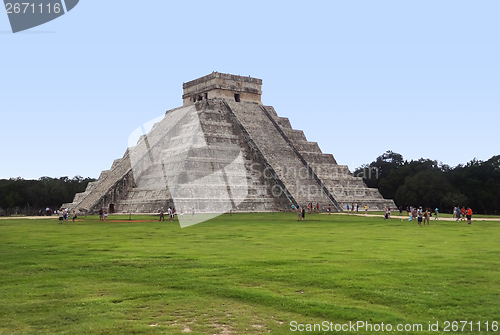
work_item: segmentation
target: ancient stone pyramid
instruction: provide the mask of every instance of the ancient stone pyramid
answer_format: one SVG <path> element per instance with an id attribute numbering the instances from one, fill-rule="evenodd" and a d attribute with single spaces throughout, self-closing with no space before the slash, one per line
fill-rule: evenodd
<path id="1" fill-rule="evenodd" d="M 261 105 L 261 90 L 262 80 L 214 72 L 209 75 L 184 84 L 183 106 L 169 111 L 153 125 L 147 133 L 136 137 L 138 143 L 128 148 L 121 159 L 115 160 L 110 170 L 103 171 L 97 181 L 89 184 L 85 192 L 76 195 L 73 202 L 63 206 L 82 212 L 95 213 L 102 209 L 107 210 L 111 213 L 157 213 L 160 208 L 175 207 L 178 213 L 209 213 L 289 210 L 294 205 L 306 206 L 310 203 L 319 203 L 323 211 L 330 205 L 333 211 L 344 211 L 347 205 L 357 204 L 361 209 L 365 204 L 372 210 L 381 210 L 388 206 L 395 208 L 394 202 L 383 198 L 377 189 L 368 188 L 361 178 L 352 176 L 347 166 L 339 165 L 331 154 L 323 154 L 317 143 L 308 141 L 302 131 L 293 129 L 287 118 L 279 117 L 273 107 Z"/>

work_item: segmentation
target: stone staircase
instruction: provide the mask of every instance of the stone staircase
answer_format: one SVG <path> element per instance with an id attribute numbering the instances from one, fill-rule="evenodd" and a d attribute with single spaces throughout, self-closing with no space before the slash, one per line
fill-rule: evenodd
<path id="1" fill-rule="evenodd" d="M 347 166 L 338 165 L 332 154 L 324 154 L 321 150 L 316 142 L 308 142 L 302 130 L 293 129 L 288 118 L 279 117 L 273 107 L 265 107 L 269 112 L 297 150 L 308 163 L 316 174 L 321 180 L 344 211 L 348 205 L 358 204 L 360 208 L 366 205 L 372 210 L 383 210 L 387 206 L 394 208 L 396 207 L 392 200 L 383 198 L 377 189 L 368 188 L 361 178 L 352 176 Z"/>
<path id="2" fill-rule="evenodd" d="M 298 204 L 305 207 L 309 202 L 326 204 L 331 202 L 318 183 L 310 173 L 293 148 L 289 144 L 276 127 L 269 119 L 265 111 L 260 105 L 247 102 L 240 103 L 228 101 L 226 102 L 241 124 L 246 130 L 260 151 L 275 171 L 287 190 L 291 193 Z"/>

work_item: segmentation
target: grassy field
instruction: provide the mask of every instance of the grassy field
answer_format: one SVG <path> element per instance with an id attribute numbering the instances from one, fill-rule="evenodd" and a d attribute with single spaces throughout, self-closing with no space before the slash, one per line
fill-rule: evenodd
<path id="1" fill-rule="evenodd" d="M 58 224 L 56 219 L 0 219 L 0 334 L 292 334 L 290 323 L 311 324 L 327 321 L 336 324 L 360 321 L 388 325 L 422 324 L 424 331 L 399 332 L 403 334 L 443 333 L 444 321 L 473 321 L 473 333 L 479 333 L 477 322 L 481 322 L 481 334 L 498 333 L 491 330 L 492 321 L 500 321 L 500 222 L 475 222 L 470 226 L 464 223 L 431 221 L 431 225 L 423 227 L 398 219 L 385 221 L 380 218 L 339 215 L 310 215 L 305 222 L 297 222 L 294 214 L 229 214 L 182 230 L 177 222 L 159 222 L 153 217 L 111 217 L 109 222 L 101 222 L 95 217 L 80 218 L 76 223 Z M 439 332 L 427 332 L 429 323 L 439 322 Z M 336 331 L 304 332 L 304 334 L 332 334 Z M 380 333 L 363 329 L 348 334 Z M 469 325 L 459 333 L 471 333 Z M 487 321 L 491 329 L 484 333 Z"/>

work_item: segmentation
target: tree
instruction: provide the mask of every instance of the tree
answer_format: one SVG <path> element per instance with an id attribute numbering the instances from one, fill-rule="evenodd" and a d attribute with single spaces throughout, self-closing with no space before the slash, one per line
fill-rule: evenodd
<path id="1" fill-rule="evenodd" d="M 356 170 L 353 175 L 363 177 L 368 187 L 377 187 L 384 198 L 393 198 L 398 206 L 419 205 L 430 207 L 437 207 L 444 211 L 448 211 L 457 205 L 470 205 L 476 213 L 500 213 L 500 160 L 500 155 L 496 155 L 484 162 L 474 159 L 464 165 L 459 165 L 453 168 L 437 161 L 423 158 L 418 160 L 404 161 L 401 155 L 391 151 L 387 151 L 370 164 L 365 164 Z"/>
<path id="2" fill-rule="evenodd" d="M 427 208 L 441 207 L 441 202 L 445 194 L 452 190 L 452 186 L 447 180 L 442 172 L 438 170 L 423 170 L 411 177 L 407 177 L 403 186 L 397 190 L 395 200 L 398 205 L 409 206 L 407 205 L 420 206 Z"/>

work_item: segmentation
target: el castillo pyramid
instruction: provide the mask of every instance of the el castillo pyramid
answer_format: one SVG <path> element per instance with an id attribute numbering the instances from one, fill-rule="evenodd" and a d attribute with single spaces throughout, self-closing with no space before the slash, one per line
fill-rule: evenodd
<path id="1" fill-rule="evenodd" d="M 344 211 L 347 205 L 357 204 L 361 209 L 367 204 L 370 210 L 382 210 L 387 206 L 395 208 L 394 202 L 383 198 L 377 189 L 368 188 L 361 178 L 352 176 L 347 166 L 338 165 L 332 154 L 323 154 L 317 143 L 308 141 L 302 131 L 293 129 L 288 118 L 279 117 L 273 107 L 261 105 L 262 80 L 254 78 L 214 72 L 208 75 L 184 84 L 183 106 L 166 112 L 164 116 L 137 130 L 131 137 L 134 141 L 121 159 L 115 160 L 110 169 L 102 172 L 98 180 L 89 184 L 85 192 L 77 194 L 72 203 L 63 206 L 79 212 L 95 213 L 102 209 L 112 213 L 157 213 L 160 208 L 174 207 L 178 213 L 209 213 L 261 211 L 289 211 L 293 206 L 319 203 L 323 211 L 330 205 L 333 211 Z"/>

